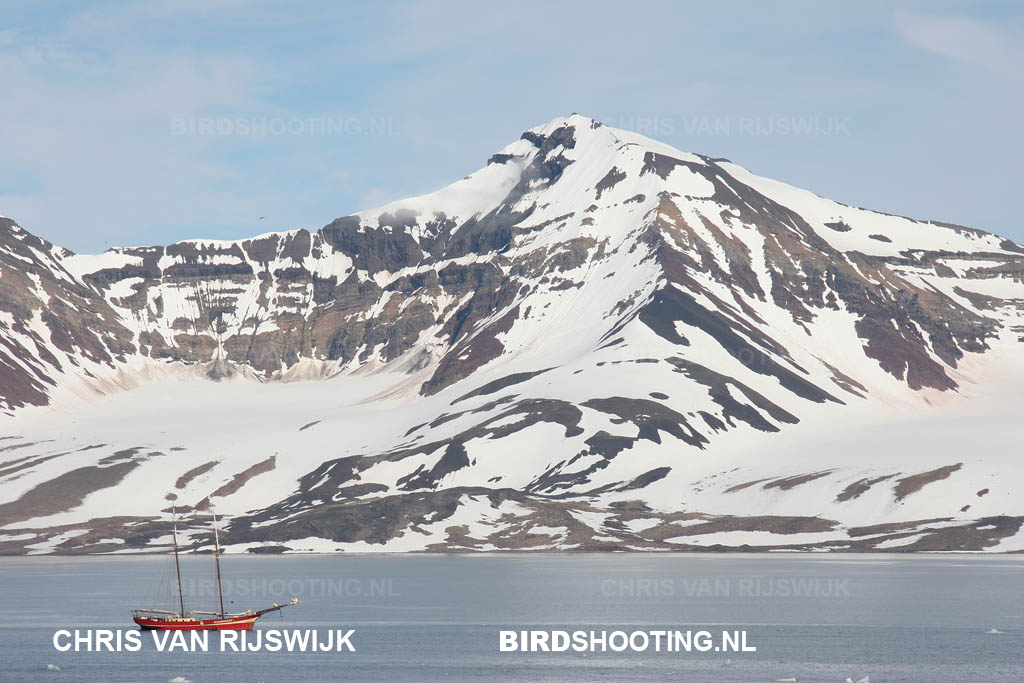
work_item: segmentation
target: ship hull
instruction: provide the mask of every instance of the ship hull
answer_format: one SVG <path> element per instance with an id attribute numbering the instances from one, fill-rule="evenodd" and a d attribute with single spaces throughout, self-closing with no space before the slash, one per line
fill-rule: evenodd
<path id="1" fill-rule="evenodd" d="M 205 619 L 188 617 L 184 618 L 178 617 L 165 618 L 155 617 L 136 616 L 132 619 L 144 630 L 240 630 L 251 631 L 260 615 L 241 615 L 237 616 L 220 617 Z"/>

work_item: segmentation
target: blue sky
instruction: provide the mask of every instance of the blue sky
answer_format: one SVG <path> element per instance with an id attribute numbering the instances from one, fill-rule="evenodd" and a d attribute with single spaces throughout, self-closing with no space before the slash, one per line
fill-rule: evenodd
<path id="1" fill-rule="evenodd" d="M 162 243 L 190 237 L 237 238 L 277 229 L 318 228 L 336 217 L 406 196 L 433 191 L 473 171 L 525 129 L 574 111 L 649 135 L 688 151 L 729 158 L 755 172 L 800 186 L 839 201 L 893 213 L 971 225 L 1024 241 L 1024 225 L 1016 208 L 1024 149 L 1020 112 L 1024 103 L 1024 10 L 1019 3 L 641 2 L 627 3 L 307 3 L 159 1 L 146 3 L 7 2 L 0 6 L 0 211 L 46 239 L 84 253 L 111 246 Z"/>

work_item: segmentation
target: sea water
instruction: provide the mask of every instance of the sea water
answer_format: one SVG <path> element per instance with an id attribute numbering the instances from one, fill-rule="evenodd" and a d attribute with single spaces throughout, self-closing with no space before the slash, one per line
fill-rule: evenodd
<path id="1" fill-rule="evenodd" d="M 177 595 L 172 566 L 166 557 L 0 557 L 0 681 L 342 681 L 775 681 L 779 680 L 896 682 L 1024 681 L 1024 556 L 784 554 L 615 554 L 544 554 L 229 556 L 223 558 L 225 611 L 261 609 L 297 596 L 302 603 L 265 616 L 258 622 L 263 648 L 223 648 L 219 633 L 206 634 L 207 647 L 161 650 L 148 632 L 139 634 L 140 648 L 85 649 L 86 638 L 111 630 L 123 644 L 134 627 L 129 612 L 138 606 L 176 609 Z M 748 651 L 623 650 L 501 651 L 501 632 L 583 633 L 690 632 L 743 633 Z M 219 610 L 211 555 L 182 558 L 185 609 Z M 339 638 L 350 630 L 353 650 L 297 648 L 302 637 Z M 291 637 L 293 647 L 269 651 L 264 645 Z M 57 650 L 54 635 L 63 630 L 56 643 L 64 647 L 80 636 L 82 647 Z"/>

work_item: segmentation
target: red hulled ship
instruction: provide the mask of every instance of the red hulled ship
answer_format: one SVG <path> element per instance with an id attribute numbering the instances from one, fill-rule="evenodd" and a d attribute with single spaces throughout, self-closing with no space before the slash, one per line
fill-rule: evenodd
<path id="1" fill-rule="evenodd" d="M 132 619 L 144 630 L 252 630 L 256 621 L 264 614 L 281 610 L 285 607 L 299 603 L 299 599 L 293 596 L 288 603 L 281 605 L 275 603 L 270 607 L 257 611 L 249 610 L 239 613 L 225 613 L 224 606 L 220 564 L 219 560 L 220 550 L 216 516 L 214 514 L 215 565 L 220 612 L 185 610 L 182 586 L 176 526 L 176 519 L 172 510 L 172 536 L 179 611 L 178 612 L 157 609 L 141 608 L 132 611 Z"/>

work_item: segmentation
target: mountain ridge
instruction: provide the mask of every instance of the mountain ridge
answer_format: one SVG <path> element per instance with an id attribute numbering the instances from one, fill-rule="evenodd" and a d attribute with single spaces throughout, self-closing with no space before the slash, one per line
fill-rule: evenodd
<path id="1" fill-rule="evenodd" d="M 32 537 L 0 543 L 0 551 L 110 552 L 89 530 L 52 543 L 66 522 L 120 529 L 110 520 L 131 517 L 152 533 L 131 546 L 146 549 L 159 537 L 161 508 L 123 491 L 161 476 L 186 483 L 165 493 L 189 511 L 216 506 L 233 518 L 225 537 L 237 549 L 328 547 L 332 549 L 700 548 L 700 538 L 764 538 L 763 547 L 1006 549 L 1024 514 L 1012 503 L 975 495 L 1008 452 L 971 463 L 949 452 L 900 454 L 868 466 L 845 455 L 812 468 L 785 454 L 762 481 L 736 479 L 765 465 L 680 461 L 677 453 L 710 454 L 783 442 L 807 427 L 864 412 L 861 428 L 893 411 L 908 419 L 987 388 L 978 379 L 1000 363 L 1016 369 L 1024 336 L 1024 250 L 1009 240 L 961 226 L 903 218 L 849 207 L 750 173 L 729 161 L 693 155 L 575 114 L 529 130 L 465 179 L 436 192 L 338 219 L 318 230 L 269 233 L 245 240 L 188 240 L 164 247 L 120 248 L 94 256 L 70 254 L 8 223 L 0 233 L 0 335 L 5 419 L 25 433 L 67 428 L 69 412 L 82 416 L 115 405 L 144 424 L 168 415 L 123 403 L 122 385 L 142 397 L 151 380 L 204 406 L 221 390 L 246 411 L 276 419 L 265 399 L 240 398 L 237 388 L 293 380 L 283 395 L 311 404 L 285 440 L 257 423 L 248 437 L 224 427 L 201 428 L 191 447 L 108 424 L 94 462 L 70 448 L 71 432 L 48 445 L 22 434 L 0 472 L 9 501 L 0 504 L 0 534 Z M 103 481 L 67 510 L 32 513 L 50 486 L 65 489 L 98 477 Z M 921 502 L 917 491 L 955 485 L 956 507 Z M 741 513 L 781 496 L 789 521 Z M 356 418 L 379 426 L 366 445 L 348 437 Z M 85 472 L 56 484 L 48 465 L 78 463 Z M 346 396 L 311 390 L 310 378 L 321 378 Z M 78 397 L 98 389 L 109 396 L 85 408 Z M 850 534 L 870 524 L 896 526 L 878 534 Z M 209 415 L 229 423 L 225 408 L 207 404 Z M 177 431 L 194 429 L 175 412 Z"/>

